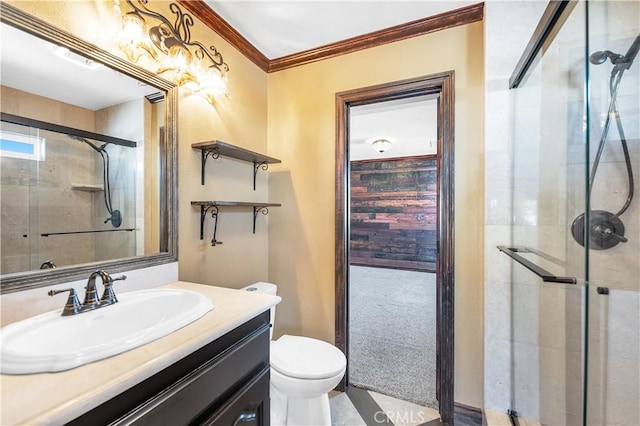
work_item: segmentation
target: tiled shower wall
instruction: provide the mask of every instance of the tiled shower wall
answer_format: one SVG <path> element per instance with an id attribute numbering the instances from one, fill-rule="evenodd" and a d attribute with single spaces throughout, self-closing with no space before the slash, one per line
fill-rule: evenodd
<path id="1" fill-rule="evenodd" d="M 143 197 L 139 196 L 140 187 L 138 181 L 144 179 L 144 175 L 137 175 L 144 170 L 144 159 L 142 155 L 149 131 L 145 126 L 146 117 L 150 115 L 150 105 L 143 97 L 128 102 L 96 111 L 96 132 L 137 142 L 136 148 L 111 145 L 107 147 L 110 157 L 110 171 L 113 209 L 121 210 L 122 222 L 120 228 L 136 228 L 136 232 L 115 232 L 98 234 L 96 238 L 96 245 L 101 249 L 95 253 L 96 261 L 129 257 L 143 254 L 144 229 L 139 218 L 144 218 L 144 208 Z M 94 228 L 99 229 L 104 229 L 104 221 L 108 216 L 101 193 L 95 195 L 94 206 Z M 102 171 L 102 165 L 98 164 L 96 171 L 97 177 Z"/>

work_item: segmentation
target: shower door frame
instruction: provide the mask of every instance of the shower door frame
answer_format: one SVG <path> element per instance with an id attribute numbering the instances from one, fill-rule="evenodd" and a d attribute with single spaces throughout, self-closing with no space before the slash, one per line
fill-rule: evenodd
<path id="1" fill-rule="evenodd" d="M 438 95 L 438 105 L 437 124 L 438 130 L 437 153 L 437 201 L 436 310 L 436 393 L 439 403 L 439 410 L 441 421 L 452 425 L 454 413 L 454 185 L 454 70 L 441 73 L 336 93 L 336 113 L 335 248 L 335 344 L 349 359 L 348 344 L 348 284 L 350 222 L 349 217 L 349 115 L 349 107 L 425 95 Z M 347 361 L 347 372 L 337 388 L 344 391 L 348 384 L 349 369 Z"/>

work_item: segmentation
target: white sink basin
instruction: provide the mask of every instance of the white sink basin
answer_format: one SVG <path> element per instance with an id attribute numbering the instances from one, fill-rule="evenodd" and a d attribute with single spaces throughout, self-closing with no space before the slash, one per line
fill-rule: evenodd
<path id="1" fill-rule="evenodd" d="M 213 308 L 211 301 L 200 293 L 185 290 L 171 289 L 152 289 L 118 294 L 119 303 L 76 315 L 61 317 L 62 309 L 50 312 L 8 325 L 0 330 L 1 344 L 1 358 L 0 369 L 3 374 L 22 374 L 60 371 L 70 369 L 133 349 L 171 333 L 198 319 Z"/>

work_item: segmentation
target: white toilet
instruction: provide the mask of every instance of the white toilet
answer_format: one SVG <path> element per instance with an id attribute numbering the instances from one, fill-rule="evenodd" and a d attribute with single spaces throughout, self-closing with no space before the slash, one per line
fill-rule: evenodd
<path id="1" fill-rule="evenodd" d="M 288 425 L 300 426 L 305 425 L 322 426 L 331 424 L 328 394 L 339 382 L 344 375 L 346 367 L 346 359 L 343 353 L 333 345 L 320 340 L 298 336 L 284 335 L 275 341 L 271 340 L 270 358 L 271 370 L 270 374 L 271 426 Z M 261 282 L 243 288 L 243 290 L 275 295 L 277 291 L 277 285 Z M 271 311 L 271 336 L 272 338 L 275 312 L 275 306 Z"/>

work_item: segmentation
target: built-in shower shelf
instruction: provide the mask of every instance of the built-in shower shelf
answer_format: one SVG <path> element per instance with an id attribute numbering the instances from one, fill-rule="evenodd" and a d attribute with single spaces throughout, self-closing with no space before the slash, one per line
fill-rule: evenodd
<path id="1" fill-rule="evenodd" d="M 71 183 L 71 189 L 74 190 L 91 192 L 95 192 L 104 191 L 104 186 L 101 184 L 87 184 L 75 183 Z"/>
<path id="2" fill-rule="evenodd" d="M 213 237 L 210 245 L 215 246 L 223 243 L 217 240 L 217 228 L 220 209 L 224 207 L 233 208 L 242 208 L 251 207 L 253 210 L 253 232 L 255 235 L 256 227 L 256 220 L 259 213 L 267 216 L 270 207 L 279 207 L 282 205 L 278 203 L 244 202 L 231 201 L 191 201 L 191 205 L 198 206 L 200 207 L 200 240 L 204 240 L 204 224 L 207 213 L 210 213 L 214 221 Z"/>
<path id="3" fill-rule="evenodd" d="M 192 144 L 192 148 L 197 149 L 201 151 L 201 184 L 205 185 L 205 167 L 208 156 L 214 159 L 224 156 L 248 162 L 253 164 L 253 188 L 256 189 L 256 176 L 259 169 L 268 170 L 268 164 L 281 163 L 281 160 L 252 151 L 224 142 L 217 140 L 201 142 Z"/>

